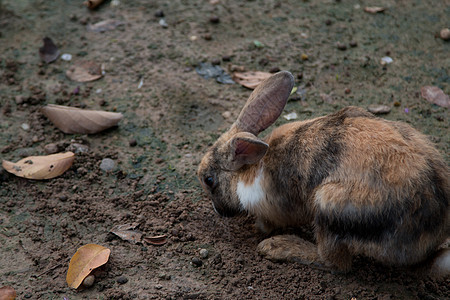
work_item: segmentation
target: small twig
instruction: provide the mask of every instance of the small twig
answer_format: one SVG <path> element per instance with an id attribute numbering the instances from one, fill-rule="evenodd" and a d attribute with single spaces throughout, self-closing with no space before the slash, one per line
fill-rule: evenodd
<path id="1" fill-rule="evenodd" d="M 62 266 L 62 263 L 58 263 L 60 264 L 55 265 L 47 270 L 37 275 L 36 277 L 39 277 L 61 266 Z"/>

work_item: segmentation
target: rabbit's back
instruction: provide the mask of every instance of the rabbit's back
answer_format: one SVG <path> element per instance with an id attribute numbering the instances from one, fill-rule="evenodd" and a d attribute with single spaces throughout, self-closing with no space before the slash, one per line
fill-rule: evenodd
<path id="1" fill-rule="evenodd" d="M 425 136 L 404 123 L 388 121 L 376 117 L 359 108 L 349 107 L 331 115 L 304 122 L 293 123 L 275 130 L 269 139 L 270 145 L 268 159 L 274 161 L 272 155 L 278 156 L 278 160 L 282 161 L 282 155 L 290 155 L 291 159 L 278 169 L 278 178 L 287 178 L 280 181 L 279 191 L 285 194 L 282 198 L 292 207 L 307 202 L 312 208 L 313 221 L 318 231 L 354 248 L 356 252 L 361 252 L 384 261 L 403 264 L 421 260 L 432 249 L 442 242 L 448 230 L 448 215 L 449 175 L 448 168 L 438 152 Z"/>

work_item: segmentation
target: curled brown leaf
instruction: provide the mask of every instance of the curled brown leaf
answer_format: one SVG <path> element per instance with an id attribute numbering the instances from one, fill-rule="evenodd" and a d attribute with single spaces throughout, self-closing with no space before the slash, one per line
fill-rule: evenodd
<path id="1" fill-rule="evenodd" d="M 87 82 L 96 80 L 102 77 L 102 73 L 101 66 L 95 62 L 89 61 L 80 61 L 75 64 L 66 71 L 66 76 L 70 79 L 74 81 L 81 82 Z"/>
<path id="2" fill-rule="evenodd" d="M 92 134 L 97 133 L 111 127 L 116 126 L 123 116 L 121 113 L 91 110 L 86 110 L 72 107 L 49 104 L 41 109 L 41 112 L 57 127 L 65 133 L 71 134 L 75 133 L 88 134 Z"/>
<path id="3" fill-rule="evenodd" d="M 439 87 L 435 86 L 425 86 L 421 88 L 421 94 L 424 99 L 433 104 L 435 104 L 439 106 L 449 108 L 450 106 L 450 97 L 443 92 Z"/>
<path id="4" fill-rule="evenodd" d="M 27 157 L 15 163 L 9 161 L 3 160 L 2 165 L 5 170 L 17 176 L 30 179 L 42 180 L 43 179 L 50 179 L 58 176 L 62 174 L 72 166 L 75 156 L 73 152 L 68 152 L 64 153 L 61 153 L 44 156 L 33 156 Z"/>
<path id="5" fill-rule="evenodd" d="M 59 54 L 59 51 L 57 47 L 50 38 L 46 37 L 43 40 L 44 43 L 43 47 L 39 48 L 39 54 L 42 60 L 48 64 L 54 61 L 58 58 Z"/>
<path id="6" fill-rule="evenodd" d="M 374 6 L 376 7 L 365 7 L 364 10 L 365 12 L 373 14 L 379 13 L 384 11 L 387 9 L 384 7 L 378 7 Z"/>
<path id="7" fill-rule="evenodd" d="M 233 75 L 233 80 L 241 85 L 250 89 L 254 89 L 264 80 L 268 78 L 274 74 L 272 74 L 267 72 L 255 71 L 249 71 L 247 72 L 234 72 Z"/>
<path id="8" fill-rule="evenodd" d="M 144 237 L 143 240 L 145 242 L 152 245 L 158 246 L 165 245 L 163 244 L 167 243 L 167 236 L 165 235 L 161 235 L 157 236 L 149 237 Z"/>
<path id="9" fill-rule="evenodd" d="M 110 249 L 104 247 L 100 245 L 94 244 L 88 244 L 79 248 L 73 256 L 70 261 L 66 279 L 67 284 L 72 288 L 78 288 L 86 277 L 90 274 L 92 270 L 104 264 L 108 261 L 110 253 Z"/>

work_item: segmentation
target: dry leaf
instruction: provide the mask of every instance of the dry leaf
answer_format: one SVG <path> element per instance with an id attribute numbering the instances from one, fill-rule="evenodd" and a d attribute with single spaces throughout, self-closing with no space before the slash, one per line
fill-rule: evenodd
<path id="1" fill-rule="evenodd" d="M 104 264 L 108 261 L 110 253 L 110 249 L 104 247 L 99 245 L 93 244 L 88 244 L 79 248 L 70 260 L 69 267 L 67 274 L 66 279 L 67 284 L 72 288 L 78 288 L 86 277 L 89 275 L 92 270 Z"/>
<path id="2" fill-rule="evenodd" d="M 47 64 L 52 62 L 56 60 L 57 59 L 59 55 L 59 51 L 57 47 L 50 38 L 46 37 L 43 40 L 44 44 L 43 47 L 39 48 L 39 54 L 42 60 L 46 62 Z"/>
<path id="3" fill-rule="evenodd" d="M 425 86 L 421 88 L 421 93 L 422 97 L 426 99 L 429 103 L 435 104 L 439 106 L 449 108 L 450 106 L 450 97 L 444 93 L 441 89 L 435 86 Z"/>
<path id="4" fill-rule="evenodd" d="M 365 7 L 364 10 L 366 12 L 374 14 L 385 11 L 387 9 L 384 7 Z"/>
<path id="5" fill-rule="evenodd" d="M 149 244 L 153 245 L 158 246 L 164 245 L 167 241 L 167 236 L 165 235 L 159 235 L 161 236 L 146 237 L 142 238 L 144 239 L 142 240 Z"/>
<path id="6" fill-rule="evenodd" d="M 123 240 L 136 243 L 136 244 L 141 242 L 143 234 L 141 232 L 134 230 L 136 228 L 136 224 L 126 224 L 122 225 L 118 225 L 114 227 L 110 232 L 118 236 Z"/>
<path id="7" fill-rule="evenodd" d="M 118 26 L 124 24 L 123 22 L 116 20 L 112 19 L 108 19 L 94 24 L 89 24 L 87 27 L 88 30 L 95 32 L 103 32 L 113 30 Z"/>
<path id="8" fill-rule="evenodd" d="M 233 75 L 233 80 L 241 85 L 250 89 L 254 89 L 264 80 L 272 76 L 273 74 L 267 72 L 253 71 L 250 71 L 246 72 L 234 72 Z"/>
<path id="9" fill-rule="evenodd" d="M 70 79 L 74 81 L 81 82 L 87 82 L 96 80 L 102 77 L 102 71 L 100 65 L 94 62 L 90 61 L 81 61 L 76 64 L 72 66 L 69 70 L 66 71 L 66 76 Z"/>
<path id="10" fill-rule="evenodd" d="M 17 176 L 30 179 L 35 179 L 39 180 L 44 179 L 50 179 L 58 176 L 62 174 L 72 166 L 75 156 L 73 152 L 68 152 L 64 153 L 61 153 L 44 156 L 33 156 L 27 157 L 15 163 L 3 160 L 2 165 L 5 170 Z"/>
<path id="11" fill-rule="evenodd" d="M 13 300 L 15 299 L 17 295 L 16 291 L 12 287 L 8 286 L 5 286 L 0 288 L 0 300 Z"/>
<path id="12" fill-rule="evenodd" d="M 108 112 L 104 111 L 86 110 L 72 107 L 49 104 L 41 109 L 41 112 L 57 127 L 65 133 L 70 134 L 76 133 L 89 134 L 97 133 L 111 127 L 116 126 L 123 116 L 121 113 Z"/>

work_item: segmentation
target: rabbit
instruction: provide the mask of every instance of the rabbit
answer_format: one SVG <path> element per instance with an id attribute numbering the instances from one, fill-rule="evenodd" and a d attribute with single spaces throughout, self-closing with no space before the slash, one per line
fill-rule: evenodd
<path id="1" fill-rule="evenodd" d="M 222 216 L 230 217 L 243 213 L 255 216 L 257 225 L 262 232 L 269 233 L 276 229 L 297 228 L 307 224 L 313 224 L 315 244 L 294 235 L 278 235 L 262 240 L 256 248 L 260 254 L 273 261 L 295 261 L 321 267 L 339 272 L 348 272 L 352 265 L 352 257 L 362 254 L 388 265 L 413 265 L 425 260 L 434 254 L 449 235 L 449 204 L 450 174 L 447 164 L 426 136 L 404 123 L 381 119 L 361 108 L 347 107 L 329 115 L 309 120 L 292 122 L 276 128 L 263 139 L 257 138 L 258 134 L 273 124 L 283 111 L 294 84 L 293 76 L 288 71 L 281 71 L 266 79 L 253 91 L 234 124 L 213 145 L 204 156 L 199 165 L 197 174 L 202 187 L 212 202 L 214 210 Z M 433 268 L 437 272 L 448 274 L 450 269 L 450 249 L 443 249 Z"/>

